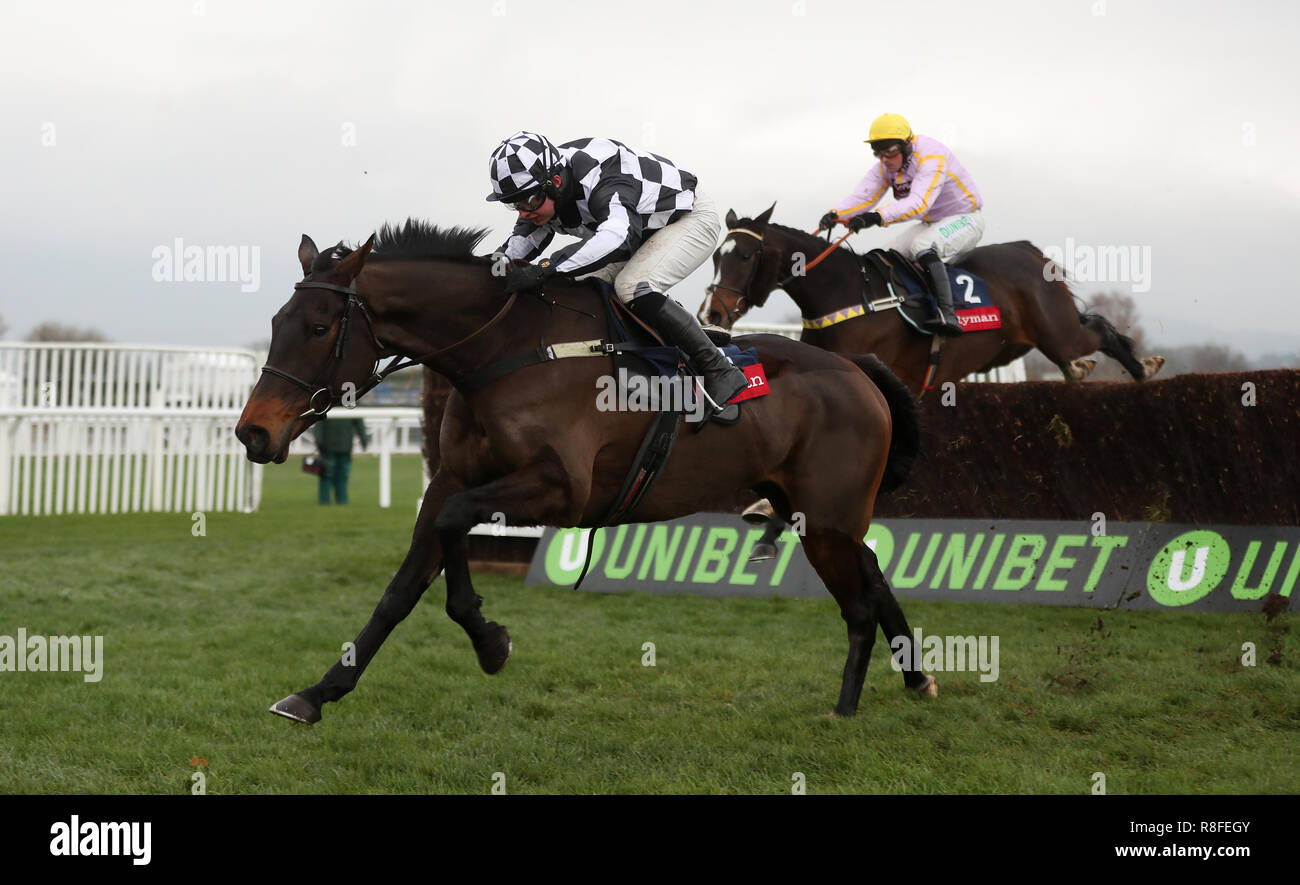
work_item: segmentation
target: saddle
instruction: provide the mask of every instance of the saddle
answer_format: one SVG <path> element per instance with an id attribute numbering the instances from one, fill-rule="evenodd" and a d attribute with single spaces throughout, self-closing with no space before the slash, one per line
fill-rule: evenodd
<path id="1" fill-rule="evenodd" d="M 876 309 L 891 307 L 896 303 L 901 316 L 919 333 L 928 336 L 934 334 L 923 328 L 923 323 L 937 311 L 937 302 L 929 276 L 917 263 L 895 250 L 877 249 L 867 253 L 860 260 L 866 291 L 870 290 L 869 284 L 872 274 L 884 279 L 892 300 Z M 992 301 L 985 281 L 970 271 L 958 266 L 946 266 L 955 312 L 964 332 L 1000 328 L 1000 310 Z"/>

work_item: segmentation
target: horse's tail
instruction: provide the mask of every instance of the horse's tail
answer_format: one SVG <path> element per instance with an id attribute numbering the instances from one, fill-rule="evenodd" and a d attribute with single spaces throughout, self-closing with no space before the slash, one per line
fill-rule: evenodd
<path id="1" fill-rule="evenodd" d="M 1135 342 L 1131 338 L 1120 333 L 1111 322 L 1099 314 L 1088 312 L 1082 302 L 1068 287 L 1064 270 L 1029 241 L 1017 241 L 1011 245 L 1030 249 L 1044 265 L 1044 279 L 1065 289 L 1073 299 L 1080 323 L 1100 339 L 1097 350 L 1119 362 L 1135 380 L 1142 381 L 1147 371 L 1135 354 Z"/>
<path id="2" fill-rule="evenodd" d="M 920 451 L 921 441 L 919 416 L 916 403 L 907 387 L 883 362 L 873 355 L 840 354 L 860 368 L 873 382 L 885 397 L 891 414 L 893 430 L 885 471 L 879 491 L 883 493 L 896 489 L 905 482 Z"/>

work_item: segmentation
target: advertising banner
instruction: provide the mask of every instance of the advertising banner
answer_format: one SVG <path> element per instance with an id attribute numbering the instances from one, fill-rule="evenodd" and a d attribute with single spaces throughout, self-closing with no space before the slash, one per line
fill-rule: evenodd
<path id="1" fill-rule="evenodd" d="M 871 526 L 864 542 L 875 551 L 888 582 L 900 599 L 1025 603 L 1135 609 L 1188 609 L 1204 611 L 1258 611 L 1264 596 L 1273 593 L 1289 597 L 1300 576 L 1300 527 L 1258 526 L 1193 526 L 1172 524 L 1035 521 L 907 520 L 881 520 Z M 747 561 L 763 531 L 730 514 L 699 514 L 669 522 L 625 525 L 598 530 L 593 546 L 591 565 L 581 590 L 599 592 L 641 591 L 670 594 L 781 596 L 824 598 L 828 592 L 802 552 L 797 533 L 787 530 L 778 541 L 778 556 L 758 564 Z M 547 529 L 539 542 L 527 576 L 529 585 L 572 586 L 583 568 L 589 529 Z"/>

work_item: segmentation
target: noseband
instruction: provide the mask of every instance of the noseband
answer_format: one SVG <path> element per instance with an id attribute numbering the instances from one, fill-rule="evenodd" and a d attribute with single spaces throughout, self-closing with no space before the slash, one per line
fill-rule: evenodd
<path id="1" fill-rule="evenodd" d="M 321 289 L 345 295 L 347 299 L 340 321 L 340 328 L 333 350 L 315 377 L 329 377 L 329 383 L 307 382 L 296 376 L 267 364 L 260 370 L 286 380 L 310 394 L 308 409 L 297 417 L 301 418 L 311 415 L 324 415 L 342 400 L 342 393 L 334 393 L 333 384 L 347 344 L 354 310 L 359 311 L 365 322 L 370 339 L 376 349 L 376 360 L 370 377 L 356 393 L 356 399 L 380 383 L 388 374 L 416 363 L 408 362 L 404 365 L 390 365 L 381 373 L 378 368 L 386 349 L 374 334 L 373 322 L 364 304 L 357 295 L 354 281 L 347 287 L 321 282 L 306 280 L 295 284 L 294 289 Z"/>
<path id="2" fill-rule="evenodd" d="M 749 309 L 747 293 L 749 288 L 757 274 L 762 255 L 764 251 L 764 236 L 747 229 L 737 228 L 728 231 L 728 236 L 735 234 L 745 234 L 755 238 L 760 242 L 753 255 L 755 260 L 748 275 L 741 288 L 727 286 L 720 284 L 711 284 L 706 287 L 706 293 L 712 298 L 717 289 L 721 289 L 734 292 L 739 296 L 736 301 L 734 307 L 727 309 L 726 319 L 729 329 L 737 319 Z"/>
<path id="3" fill-rule="evenodd" d="M 354 399 L 359 399 L 393 373 L 413 366 L 420 365 L 460 347 L 486 332 L 503 319 L 517 302 L 517 294 L 511 294 L 493 317 L 485 324 L 459 340 L 423 357 L 403 359 L 397 354 L 381 372 L 379 366 L 385 356 L 386 348 L 374 333 L 374 325 L 369 313 L 356 291 L 355 280 L 347 287 L 315 281 L 305 280 L 295 284 L 295 289 L 322 289 L 348 296 L 340 321 L 340 330 L 333 349 L 317 376 L 324 376 L 328 370 L 330 382 L 326 384 L 311 383 L 266 363 L 260 370 L 286 380 L 310 394 L 308 409 L 298 416 L 299 419 L 311 415 L 324 415 L 342 400 L 342 393 L 336 394 L 333 388 L 333 382 L 342 361 L 348 339 L 353 309 L 357 310 L 365 320 L 370 339 L 376 350 L 376 358 L 370 377 L 356 390 Z"/>

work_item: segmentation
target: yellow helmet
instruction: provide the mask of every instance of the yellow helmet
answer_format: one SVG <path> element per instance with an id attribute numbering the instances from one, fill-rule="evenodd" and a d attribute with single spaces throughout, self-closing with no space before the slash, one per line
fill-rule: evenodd
<path id="1" fill-rule="evenodd" d="M 913 136 L 910 126 L 905 118 L 897 114 L 885 114 L 872 121 L 867 142 L 882 140 L 896 139 L 905 142 L 910 141 Z"/>

